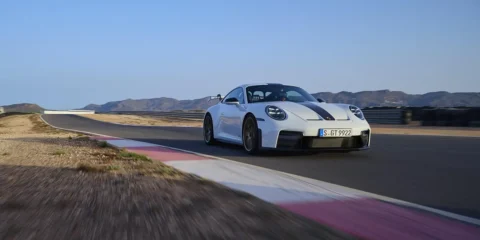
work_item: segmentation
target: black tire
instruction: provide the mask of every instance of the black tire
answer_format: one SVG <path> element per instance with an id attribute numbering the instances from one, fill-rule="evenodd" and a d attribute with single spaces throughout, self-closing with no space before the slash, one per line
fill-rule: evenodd
<path id="1" fill-rule="evenodd" d="M 245 119 L 243 124 L 242 131 L 242 138 L 243 146 L 245 151 L 250 154 L 254 154 L 258 152 L 259 151 L 259 147 L 258 140 L 259 140 L 258 133 L 258 129 L 257 122 L 254 116 L 252 115 L 248 115 Z"/>
<path id="2" fill-rule="evenodd" d="M 212 118 L 210 114 L 207 114 L 204 120 L 203 125 L 203 130 L 204 140 L 207 145 L 212 145 L 216 143 L 216 141 L 214 138 L 213 122 Z"/>

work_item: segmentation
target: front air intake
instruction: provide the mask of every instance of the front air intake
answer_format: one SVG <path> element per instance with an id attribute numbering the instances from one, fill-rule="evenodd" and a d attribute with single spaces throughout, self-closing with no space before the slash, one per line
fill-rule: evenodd
<path id="1" fill-rule="evenodd" d="M 286 131 L 280 131 L 277 144 L 277 148 L 297 148 L 301 147 L 303 134 L 302 132 Z"/>

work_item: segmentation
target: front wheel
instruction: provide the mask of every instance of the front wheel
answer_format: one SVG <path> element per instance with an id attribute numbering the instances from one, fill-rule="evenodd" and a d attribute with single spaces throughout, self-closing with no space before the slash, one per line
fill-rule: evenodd
<path id="1" fill-rule="evenodd" d="M 259 137 L 258 136 L 258 128 L 256 120 L 254 116 L 250 115 L 246 117 L 246 118 L 243 125 L 242 138 L 244 150 L 248 153 L 251 154 L 257 153 L 259 149 L 258 142 Z"/>
<path id="2" fill-rule="evenodd" d="M 211 116 L 209 114 L 205 117 L 203 125 L 203 130 L 204 140 L 207 145 L 212 145 L 216 143 L 215 138 L 214 140 L 213 126 L 213 122 Z"/>

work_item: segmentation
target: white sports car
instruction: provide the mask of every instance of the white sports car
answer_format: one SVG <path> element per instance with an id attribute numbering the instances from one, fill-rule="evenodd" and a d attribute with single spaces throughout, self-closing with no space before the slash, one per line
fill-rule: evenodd
<path id="1" fill-rule="evenodd" d="M 298 87 L 279 84 L 257 84 L 255 85 L 242 85 L 234 89 L 223 98 L 218 94 L 220 102 L 207 110 L 204 117 L 203 126 L 204 142 L 209 145 L 221 141 L 241 145 L 249 153 L 254 153 L 262 149 L 301 150 L 330 150 L 351 151 L 365 150 L 370 148 L 371 129 L 360 108 L 347 104 L 337 104 L 327 103 L 320 99 L 316 99 L 304 90 Z"/>

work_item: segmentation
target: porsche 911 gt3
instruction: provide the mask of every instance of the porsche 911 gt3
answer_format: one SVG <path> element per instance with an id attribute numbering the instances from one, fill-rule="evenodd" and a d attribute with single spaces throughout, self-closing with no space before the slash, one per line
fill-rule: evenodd
<path id="1" fill-rule="evenodd" d="M 327 103 L 320 99 L 316 99 L 306 91 L 299 87 L 280 84 L 247 84 L 236 87 L 223 98 L 218 94 L 219 103 L 208 108 L 204 116 L 203 125 L 204 142 L 209 145 L 221 142 L 236 144 L 243 146 L 244 150 L 249 153 L 254 153 L 264 149 L 295 150 L 337 150 L 345 152 L 370 149 L 371 129 L 360 108 L 350 104 Z"/>

